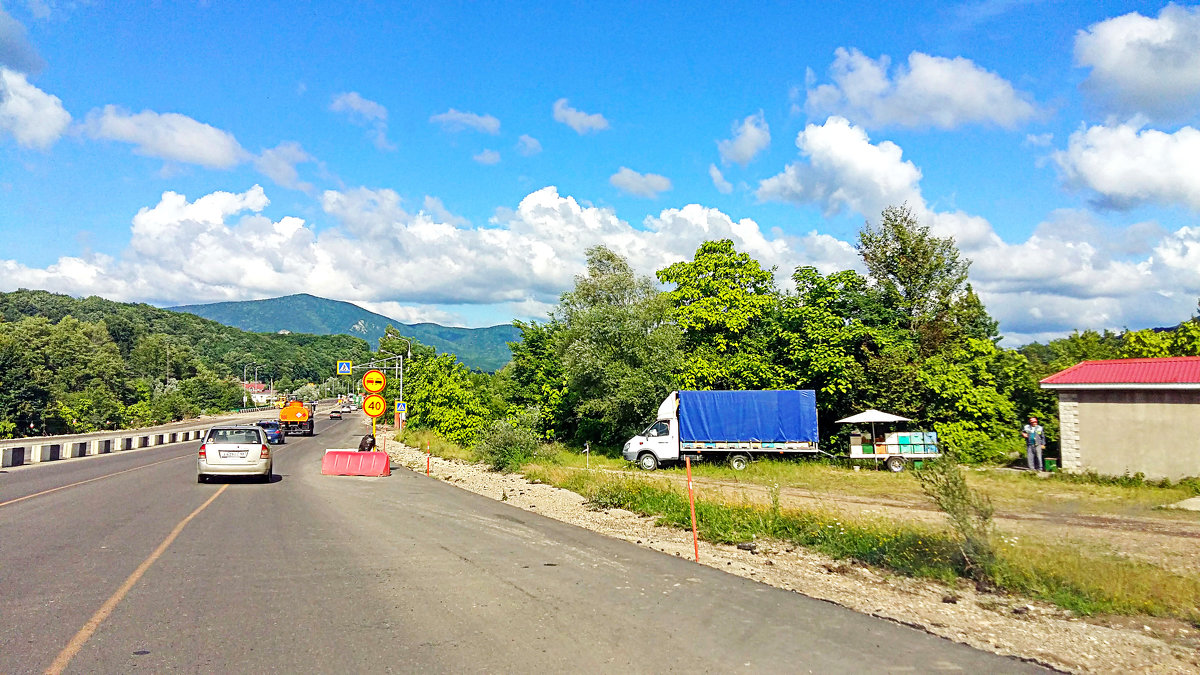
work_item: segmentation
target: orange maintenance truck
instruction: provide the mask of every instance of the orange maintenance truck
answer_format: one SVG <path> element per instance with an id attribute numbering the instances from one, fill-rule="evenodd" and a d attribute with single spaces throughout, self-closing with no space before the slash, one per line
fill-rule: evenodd
<path id="1" fill-rule="evenodd" d="M 309 436 L 314 435 L 315 404 L 307 404 L 299 400 L 292 400 L 282 407 L 279 414 L 280 424 L 285 434 L 299 434 Z"/>

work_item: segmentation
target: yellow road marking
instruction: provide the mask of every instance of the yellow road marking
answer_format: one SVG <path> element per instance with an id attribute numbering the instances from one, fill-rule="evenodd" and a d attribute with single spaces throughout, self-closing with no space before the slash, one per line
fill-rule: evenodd
<path id="1" fill-rule="evenodd" d="M 72 487 L 77 486 L 129 472 L 150 467 L 159 464 L 193 456 L 189 454 L 178 457 L 175 457 L 131 468 L 62 486 L 56 487 L 32 494 L 2 502 L 0 502 L 1 507 L 36 497 Z"/>
<path id="2" fill-rule="evenodd" d="M 79 631 L 44 672 L 48 675 L 57 675 L 63 672 L 72 659 L 108 617 L 128 592 L 156 560 L 161 556 L 189 522 L 207 507 L 229 487 L 227 483 L 178 524 L 156 549 L 138 567 L 110 597 Z"/>

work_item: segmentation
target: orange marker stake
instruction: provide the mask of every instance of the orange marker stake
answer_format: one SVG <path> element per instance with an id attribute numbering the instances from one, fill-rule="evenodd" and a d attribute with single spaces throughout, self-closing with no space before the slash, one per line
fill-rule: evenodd
<path id="1" fill-rule="evenodd" d="M 690 466 L 690 457 L 685 455 L 685 460 L 687 475 L 687 483 L 690 506 L 694 545 L 696 562 L 699 562 L 698 539 L 693 487 Z"/>
<path id="2" fill-rule="evenodd" d="M 431 475 L 430 474 L 431 452 L 430 441 L 427 441 L 427 476 Z"/>

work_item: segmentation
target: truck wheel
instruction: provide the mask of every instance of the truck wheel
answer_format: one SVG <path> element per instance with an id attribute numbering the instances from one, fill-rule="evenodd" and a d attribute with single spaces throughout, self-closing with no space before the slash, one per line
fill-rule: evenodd
<path id="1" fill-rule="evenodd" d="M 892 456 L 886 460 L 885 465 L 888 470 L 892 472 L 902 472 L 905 468 L 905 461 L 902 457 Z"/>
<path id="2" fill-rule="evenodd" d="M 652 471 L 658 468 L 659 463 L 657 458 L 652 452 L 644 452 L 638 456 L 638 466 L 642 469 L 648 471 Z"/>
<path id="3" fill-rule="evenodd" d="M 741 471 L 746 469 L 750 461 L 749 455 L 742 453 L 736 453 L 729 456 L 729 464 L 732 469 L 736 471 Z"/>

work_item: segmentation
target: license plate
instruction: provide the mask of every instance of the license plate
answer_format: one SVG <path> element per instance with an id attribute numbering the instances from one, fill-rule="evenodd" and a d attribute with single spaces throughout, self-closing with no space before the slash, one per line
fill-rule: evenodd
<path id="1" fill-rule="evenodd" d="M 247 455 L 247 451 L 231 451 L 221 450 L 218 455 L 222 458 L 245 458 Z"/>

